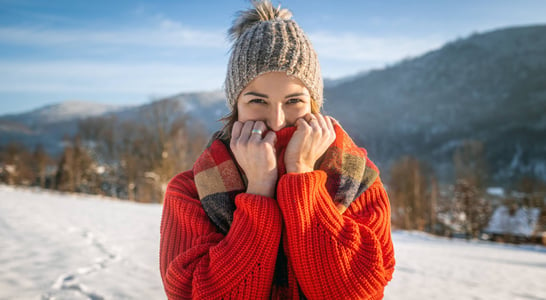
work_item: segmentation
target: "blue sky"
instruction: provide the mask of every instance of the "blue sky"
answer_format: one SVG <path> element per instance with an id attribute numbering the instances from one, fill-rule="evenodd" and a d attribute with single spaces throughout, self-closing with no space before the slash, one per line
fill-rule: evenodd
<path id="1" fill-rule="evenodd" d="M 23 112 L 49 104 L 72 100 L 93 101 L 118 105 L 141 104 L 160 97 L 184 92 L 217 90 L 222 87 L 230 48 L 225 35 L 236 12 L 249 6 L 248 0 L 113 1 L 41 0 L 0 0 L 0 114 Z M 285 0 L 272 2 L 292 10 L 295 19 L 309 36 L 318 53 L 324 78 L 337 78 L 393 64 L 402 59 L 417 56 L 439 47 L 445 43 L 478 32 L 519 25 L 546 24 L 546 1 L 539 0 L 455 1 L 430 0 L 398 1 L 320 1 Z"/>

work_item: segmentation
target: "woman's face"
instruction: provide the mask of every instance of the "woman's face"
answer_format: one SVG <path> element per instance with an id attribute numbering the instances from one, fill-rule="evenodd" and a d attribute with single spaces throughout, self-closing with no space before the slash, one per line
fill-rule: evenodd
<path id="1" fill-rule="evenodd" d="M 297 119 L 311 112 L 311 98 L 308 90 L 299 79 L 289 76 L 283 72 L 269 72 L 256 77 L 241 93 L 237 100 L 238 120 L 242 122 L 249 121 L 264 121 L 270 130 L 277 131 L 285 127 L 294 125 Z"/>

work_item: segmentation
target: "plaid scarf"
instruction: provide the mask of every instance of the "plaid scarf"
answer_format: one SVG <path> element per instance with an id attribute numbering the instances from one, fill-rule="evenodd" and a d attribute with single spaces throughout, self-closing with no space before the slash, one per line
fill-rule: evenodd
<path id="1" fill-rule="evenodd" d="M 230 140 L 222 140 L 217 132 L 208 144 L 205 150 L 196 161 L 193 167 L 195 182 L 200 200 L 206 213 L 222 234 L 228 233 L 232 221 L 235 208 L 234 200 L 236 195 L 246 190 L 246 178 L 237 165 L 229 147 Z M 326 188 L 341 213 L 372 184 L 378 175 L 377 167 L 368 159 L 366 150 L 358 147 L 340 126 L 334 125 L 336 136 L 335 140 L 322 157 L 316 162 L 315 169 L 325 171 L 327 175 Z M 284 153 L 287 145 L 296 128 L 291 126 L 277 131 L 277 147 L 279 177 L 285 173 L 284 160 Z"/>
<path id="2" fill-rule="evenodd" d="M 229 148 L 230 141 L 221 138 L 219 133 L 215 133 L 204 151 L 194 164 L 193 169 L 195 182 L 199 197 L 205 212 L 221 233 L 227 234 L 233 219 L 235 208 L 235 195 L 245 192 L 247 180 L 242 171 L 237 164 Z M 354 200 L 358 197 L 374 182 L 378 175 L 378 169 L 367 157 L 367 151 L 356 146 L 352 140 L 340 126 L 334 125 L 336 139 L 314 166 L 316 170 L 324 170 L 327 174 L 326 188 L 340 213 L 344 212 Z M 288 127 L 276 132 L 277 138 L 276 146 L 279 178 L 286 173 L 284 162 L 284 155 L 287 145 L 297 127 Z M 279 275 L 285 283 L 286 276 L 286 258 L 282 249 L 279 249 L 279 253 L 275 277 L 278 284 Z"/>

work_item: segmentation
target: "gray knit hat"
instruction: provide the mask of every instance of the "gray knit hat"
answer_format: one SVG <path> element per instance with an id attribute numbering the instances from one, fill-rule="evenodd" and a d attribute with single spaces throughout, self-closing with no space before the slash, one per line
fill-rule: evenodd
<path id="1" fill-rule="evenodd" d="M 254 8 L 241 12 L 228 32 L 233 42 L 225 83 L 225 91 L 229 107 L 232 111 L 237 99 L 242 90 L 255 78 L 263 73 L 281 71 L 297 78 L 306 86 L 315 102 L 321 107 L 323 102 L 323 84 L 317 55 L 313 48 L 311 43 L 305 34 L 295 21 L 291 20 L 292 14 L 286 9 L 274 8 L 271 2 L 267 0 L 252 1 Z"/>

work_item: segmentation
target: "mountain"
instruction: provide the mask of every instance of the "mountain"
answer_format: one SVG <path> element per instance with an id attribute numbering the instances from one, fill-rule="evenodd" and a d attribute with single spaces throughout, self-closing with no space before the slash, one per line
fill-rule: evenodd
<path id="1" fill-rule="evenodd" d="M 184 114 L 190 117 L 195 126 L 203 126 L 207 132 L 211 133 L 220 129 L 221 127 L 220 119 L 228 113 L 228 109 L 226 103 L 223 91 L 217 90 L 216 91 L 206 92 L 182 93 L 160 99 L 143 105 L 130 107 L 126 109 L 105 114 L 103 115 L 113 115 L 122 120 L 134 120 L 145 121 L 147 114 L 154 110 L 154 106 L 159 102 L 168 102 L 167 106 L 171 109 L 170 113 L 174 116 Z"/>
<path id="2" fill-rule="evenodd" d="M 63 137 L 72 135 L 76 132 L 78 121 L 89 117 L 93 117 L 118 111 L 124 108 L 118 106 L 82 101 L 67 101 L 65 102 L 46 106 L 26 113 L 6 115 L 0 117 L 0 145 L 15 141 L 19 142 L 28 147 L 32 148 L 39 143 L 54 154 L 63 148 L 62 141 Z"/>
<path id="3" fill-rule="evenodd" d="M 451 42 L 436 50 L 415 58 L 402 61 L 384 69 L 364 72 L 344 78 L 325 81 L 325 113 L 336 117 L 357 143 L 366 147 L 370 155 L 385 175 L 394 161 L 404 155 L 412 155 L 428 164 L 443 181 L 450 180 L 453 174 L 452 159 L 454 150 L 467 140 L 477 140 L 483 143 L 492 183 L 504 184 L 523 175 L 529 175 L 546 180 L 546 25 L 502 29 L 478 34 Z M 76 132 L 77 119 L 98 115 L 114 115 L 119 118 L 137 119 L 152 106 L 152 102 L 141 106 L 118 108 L 94 104 L 73 102 L 45 108 L 25 114 L 0 117 L 0 145 L 12 140 L 20 140 L 31 146 L 39 142 L 54 150 L 60 150 L 62 135 Z M 161 100 L 182 104 L 173 114 L 185 113 L 206 127 L 210 133 L 222 127 L 218 120 L 228 112 L 222 91 L 201 93 L 184 93 L 171 96 Z"/>
<path id="4" fill-rule="evenodd" d="M 197 93 L 183 93 L 166 98 L 166 100 L 179 102 L 183 112 L 189 114 L 193 119 L 198 120 L 205 126 L 208 132 L 213 132 L 219 130 L 222 124 L 218 121 L 229 112 L 228 108 L 226 104 L 226 99 L 223 91 L 217 89 L 217 91 Z"/>
<path id="5" fill-rule="evenodd" d="M 414 59 L 406 60 L 387 68 L 366 73 L 334 86 L 325 90 L 325 110 L 340 120 L 356 140 L 367 147 L 371 157 L 376 159 L 385 172 L 393 161 L 402 155 L 413 155 L 428 163 L 442 178 L 447 179 L 453 174 L 451 163 L 454 150 L 466 140 L 482 140 L 493 182 L 504 182 L 520 175 L 536 176 L 546 180 L 546 26 L 530 26 L 504 29 L 475 35 L 446 44 L 441 48 Z"/>
<path id="6" fill-rule="evenodd" d="M 143 116 L 152 109 L 152 102 L 138 106 L 116 106 L 91 102 L 77 101 L 69 101 L 46 106 L 26 113 L 0 116 L 0 146 L 13 141 L 21 143 L 31 149 L 40 144 L 50 153 L 54 155 L 60 153 L 64 146 L 63 137 L 75 135 L 80 121 L 90 117 L 107 116 L 114 116 L 120 120 L 142 120 Z M 222 90 L 198 93 L 183 93 L 159 100 L 176 103 L 180 105 L 171 106 L 178 108 L 171 114 L 187 114 L 210 132 L 217 130 L 222 126 L 219 122 L 212 122 L 218 120 L 228 112 Z"/>

